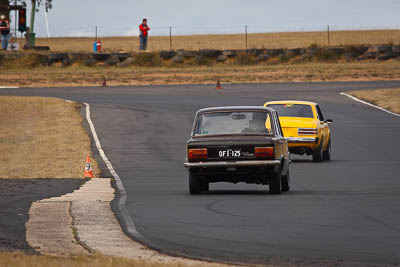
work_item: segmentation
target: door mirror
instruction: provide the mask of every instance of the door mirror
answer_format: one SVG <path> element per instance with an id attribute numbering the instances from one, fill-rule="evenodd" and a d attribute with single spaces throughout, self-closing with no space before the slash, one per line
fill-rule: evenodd
<path id="1" fill-rule="evenodd" d="M 325 120 L 325 123 L 333 123 L 333 120 L 332 119 L 329 119 Z"/>

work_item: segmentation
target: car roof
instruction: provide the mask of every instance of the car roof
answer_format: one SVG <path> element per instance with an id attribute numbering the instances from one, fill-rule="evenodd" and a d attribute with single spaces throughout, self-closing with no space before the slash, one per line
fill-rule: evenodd
<path id="1" fill-rule="evenodd" d="M 313 105 L 317 105 L 317 103 L 308 101 L 294 100 L 281 100 L 279 101 L 270 101 L 265 103 L 264 105 L 271 104 L 296 104 Z"/>
<path id="2" fill-rule="evenodd" d="M 215 112 L 232 111 L 264 111 L 273 112 L 274 110 L 270 108 L 262 106 L 222 106 L 220 107 L 214 107 L 204 108 L 197 111 L 198 114 L 201 113 Z"/>

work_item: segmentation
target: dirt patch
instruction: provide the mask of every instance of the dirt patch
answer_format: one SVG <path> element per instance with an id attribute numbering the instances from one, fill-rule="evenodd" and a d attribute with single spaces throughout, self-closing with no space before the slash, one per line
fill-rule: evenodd
<path id="1" fill-rule="evenodd" d="M 400 114 L 400 87 L 395 89 L 386 89 L 374 90 L 354 91 L 350 91 L 349 94 L 353 95 L 353 96 L 368 102 L 384 108 L 396 113 Z"/>
<path id="2" fill-rule="evenodd" d="M 0 96 L 0 163 L 0 178 L 69 178 L 73 177 L 82 178 L 86 156 L 91 154 L 90 139 L 82 125 L 82 117 L 80 113 L 80 104 L 53 98 L 32 97 Z M 97 162 L 93 160 L 92 165 L 95 176 L 100 176 L 100 171 Z"/>

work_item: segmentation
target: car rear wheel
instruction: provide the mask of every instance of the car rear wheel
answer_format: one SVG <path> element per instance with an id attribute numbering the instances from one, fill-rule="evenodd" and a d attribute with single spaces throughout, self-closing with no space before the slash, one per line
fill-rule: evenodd
<path id="1" fill-rule="evenodd" d="M 323 139 L 321 139 L 320 145 L 313 151 L 313 155 L 312 155 L 314 163 L 315 162 L 322 162 L 323 157 L 322 153 L 323 155 L 322 147 L 323 143 Z"/>
<path id="2" fill-rule="evenodd" d="M 331 139 L 329 138 L 328 144 L 326 149 L 323 153 L 323 160 L 329 161 L 331 158 Z"/>
<path id="3" fill-rule="evenodd" d="M 209 191 L 209 182 L 207 180 L 203 180 L 202 183 L 202 191 Z"/>
<path id="4" fill-rule="evenodd" d="M 280 194 L 281 192 L 281 170 L 277 171 L 279 172 L 273 174 L 270 181 L 269 186 L 269 190 L 270 194 Z"/>
<path id="5" fill-rule="evenodd" d="M 285 192 L 289 191 L 290 189 L 290 173 L 288 168 L 287 173 L 287 174 L 281 177 L 281 183 L 282 191 Z"/>
<path id="6" fill-rule="evenodd" d="M 189 190 L 190 194 L 200 194 L 202 189 L 202 185 L 200 177 L 192 174 L 189 174 Z"/>

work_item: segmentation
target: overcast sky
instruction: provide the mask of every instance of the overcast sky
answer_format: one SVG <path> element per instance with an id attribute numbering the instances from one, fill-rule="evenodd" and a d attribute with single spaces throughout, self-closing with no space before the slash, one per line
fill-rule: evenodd
<path id="1" fill-rule="evenodd" d="M 105 36 L 120 35 L 118 36 L 138 35 L 138 26 L 142 18 L 146 17 L 151 28 L 150 35 L 167 35 L 171 25 L 173 34 L 235 33 L 244 32 L 244 25 L 248 25 L 248 32 L 305 31 L 325 29 L 328 24 L 334 29 L 355 29 L 400 28 L 400 0 L 266 0 L 199 0 L 195 1 L 185 0 L 144 0 L 140 1 L 132 0 L 53 0 L 54 6 L 48 14 L 49 27 L 51 36 L 94 36 L 94 26 L 99 26 L 99 36 Z M 42 8 L 36 18 L 35 30 L 38 36 L 47 36 L 44 12 Z"/>

